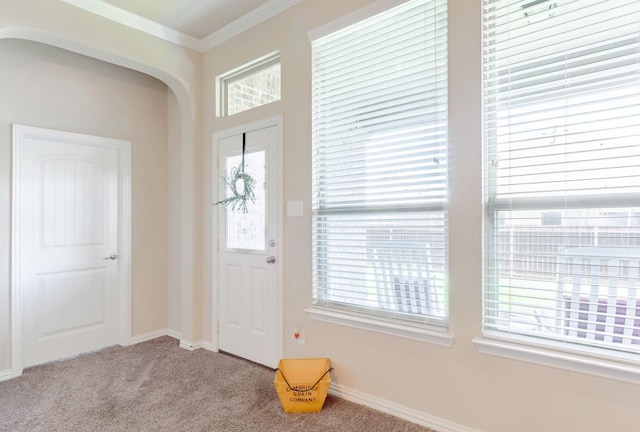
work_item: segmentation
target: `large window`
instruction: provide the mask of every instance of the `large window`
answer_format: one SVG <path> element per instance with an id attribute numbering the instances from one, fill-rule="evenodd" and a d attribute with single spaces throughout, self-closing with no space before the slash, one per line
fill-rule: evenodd
<path id="1" fill-rule="evenodd" d="M 484 292 L 484 335 L 508 337 L 572 351 L 623 357 L 640 353 L 640 296 L 638 290 L 640 238 L 640 0 L 542 0 L 530 1 L 484 0 L 484 138 L 485 277 Z"/>
<path id="2" fill-rule="evenodd" d="M 448 315 L 447 286 L 447 45 L 446 0 L 414 0 L 312 41 L 313 57 L 313 288 L 315 305 L 337 311 L 419 325 L 446 326 Z"/>

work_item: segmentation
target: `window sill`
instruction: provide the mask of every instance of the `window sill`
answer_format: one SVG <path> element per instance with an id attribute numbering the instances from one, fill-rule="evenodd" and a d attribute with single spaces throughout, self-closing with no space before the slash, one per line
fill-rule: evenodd
<path id="1" fill-rule="evenodd" d="M 308 316 L 312 319 L 323 321 L 339 325 L 371 331 L 388 335 L 449 347 L 453 345 L 454 338 L 451 334 L 445 331 L 440 331 L 403 325 L 391 322 L 377 320 L 359 315 L 338 312 L 333 310 L 315 307 L 304 309 Z"/>
<path id="2" fill-rule="evenodd" d="M 640 364 L 637 360 L 637 355 L 626 355 L 630 359 L 608 357 L 589 352 L 581 353 L 569 351 L 558 343 L 556 347 L 553 343 L 543 345 L 525 337 L 514 336 L 510 337 L 492 332 L 486 332 L 485 338 L 474 338 L 473 342 L 480 353 L 542 365 L 636 384 L 640 384 Z"/>

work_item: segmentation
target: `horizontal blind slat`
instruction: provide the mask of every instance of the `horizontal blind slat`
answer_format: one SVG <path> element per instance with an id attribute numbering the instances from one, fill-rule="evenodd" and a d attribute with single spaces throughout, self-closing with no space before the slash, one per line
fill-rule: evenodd
<path id="1" fill-rule="evenodd" d="M 636 0 L 587 0 L 559 2 L 511 2 L 504 0 L 485 0 L 483 7 L 483 129 L 484 139 L 483 187 L 486 227 L 483 329 L 555 341 L 612 352 L 640 352 L 640 299 L 638 292 L 640 257 L 640 125 L 640 2 Z"/>
<path id="2" fill-rule="evenodd" d="M 448 313 L 446 289 L 447 249 L 447 73 L 446 0 L 414 0 L 312 42 L 313 74 L 312 95 L 313 185 L 314 301 L 319 305 L 399 321 L 425 325 L 446 326 Z"/>

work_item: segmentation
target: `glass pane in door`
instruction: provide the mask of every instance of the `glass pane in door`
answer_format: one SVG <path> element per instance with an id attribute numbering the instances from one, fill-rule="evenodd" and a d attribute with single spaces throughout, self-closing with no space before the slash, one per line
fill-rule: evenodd
<path id="1" fill-rule="evenodd" d="M 231 249 L 239 249 L 264 251 L 266 244 L 266 213 L 265 174 L 266 151 L 262 150 L 245 154 L 245 171 L 255 179 L 255 202 L 247 201 L 247 213 L 239 209 L 226 208 L 226 248 Z M 242 155 L 226 157 L 226 175 L 241 164 Z M 226 197 L 232 196 L 231 190 L 227 184 Z M 238 185 L 238 190 L 241 191 L 242 185 Z"/>

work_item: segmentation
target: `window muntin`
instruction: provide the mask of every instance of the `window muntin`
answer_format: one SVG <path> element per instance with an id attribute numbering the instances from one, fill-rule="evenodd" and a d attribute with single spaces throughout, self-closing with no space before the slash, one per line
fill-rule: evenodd
<path id="1" fill-rule="evenodd" d="M 279 53 L 275 53 L 245 65 L 218 78 L 221 83 L 224 109 L 224 114 L 228 116 L 280 100 L 281 96 L 281 66 Z"/>
<path id="2" fill-rule="evenodd" d="M 579 350 L 595 348 L 609 352 L 640 352 L 640 300 L 637 292 L 640 238 L 637 222 L 640 196 L 640 90 L 637 84 L 640 79 L 640 1 L 568 1 L 518 2 L 486 0 L 484 4 L 484 169 L 485 239 L 484 330 L 533 337 L 540 341 L 561 341 L 565 347 Z"/>
<path id="3" fill-rule="evenodd" d="M 446 0 L 421 0 L 410 2 L 313 41 L 313 187 L 314 305 L 343 311 L 420 324 L 446 325 L 448 314 L 447 285 L 447 101 Z"/>

